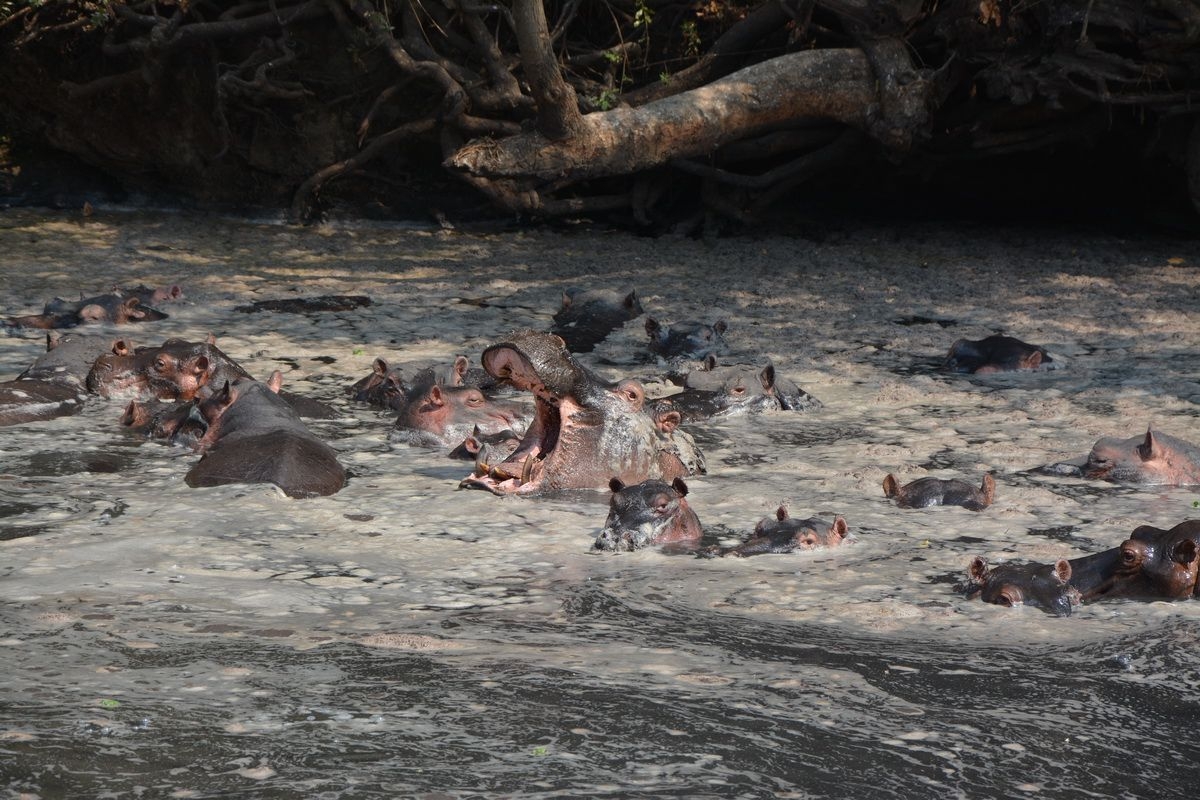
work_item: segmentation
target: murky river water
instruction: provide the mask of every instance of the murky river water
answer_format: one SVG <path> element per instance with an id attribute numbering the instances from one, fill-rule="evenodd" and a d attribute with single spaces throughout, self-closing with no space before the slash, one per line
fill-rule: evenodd
<path id="1" fill-rule="evenodd" d="M 295 501 L 266 486 L 189 489 L 182 479 L 196 455 L 132 437 L 119 426 L 120 404 L 93 399 L 79 416 L 0 430 L 0 790 L 14 797 L 673 797 L 701 798 L 1194 797 L 1200 770 L 1200 603 L 1109 602 L 1080 607 L 1070 619 L 967 601 L 954 591 L 970 558 L 1054 560 L 1113 547 L 1140 523 L 1168 527 L 1199 514 L 1196 488 L 1126 488 L 1029 472 L 1033 467 L 1085 453 L 1099 435 L 1129 436 L 1154 427 L 1200 441 L 1200 252 L 1193 242 L 1078 234 L 864 227 L 826 239 L 776 238 L 703 243 L 596 233 L 453 234 L 385 227 L 294 228 L 204 217 L 100 214 L 93 219 L 11 212 L 0 217 L 1 311 L 28 314 L 50 297 L 122 284 L 180 282 L 188 295 L 166 321 L 127 330 L 141 344 L 216 334 L 219 346 L 259 377 L 282 368 L 289 389 L 334 403 L 340 415 L 310 426 L 336 447 L 352 478 L 334 497 Z M 709 475 L 689 480 L 692 504 L 712 535 L 734 539 L 785 501 L 795 516 L 844 514 L 855 539 L 837 550 L 740 560 L 588 551 L 606 513 L 607 492 L 522 500 L 454 488 L 469 468 L 436 452 L 387 443 L 388 416 L 349 403 L 341 392 L 379 356 L 412 367 L 479 351 L 511 327 L 546 327 L 565 287 L 634 286 L 654 318 L 726 317 L 732 360 L 766 359 L 826 404 L 819 412 L 771 414 L 691 427 L 707 456 Z M 1036 374 L 965 379 L 932 368 L 954 339 L 996 332 L 1047 345 L 1063 368 Z M 997 502 L 986 510 L 899 510 L 882 496 L 883 475 L 979 478 L 989 470 L 998 480 Z M 310 316 L 233 313 L 246 301 L 331 293 L 369 294 L 372 307 Z M 649 376 L 637 320 L 588 358 L 608 376 Z M 40 334 L 0 336 L 0 378 L 13 377 L 39 354 Z"/>

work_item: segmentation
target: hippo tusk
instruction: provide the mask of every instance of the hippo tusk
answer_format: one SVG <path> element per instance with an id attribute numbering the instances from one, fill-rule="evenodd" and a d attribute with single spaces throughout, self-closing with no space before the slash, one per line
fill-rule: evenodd
<path id="1" fill-rule="evenodd" d="M 525 458 L 522 465 L 521 478 L 521 484 L 527 483 L 531 480 L 535 460 L 532 454 Z"/>

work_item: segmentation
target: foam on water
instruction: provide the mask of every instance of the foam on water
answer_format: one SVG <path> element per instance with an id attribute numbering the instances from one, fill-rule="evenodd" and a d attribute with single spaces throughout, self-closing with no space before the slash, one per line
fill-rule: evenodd
<path id="1" fill-rule="evenodd" d="M 862 231 L 821 246 L 792 238 L 704 243 L 547 232 L 478 236 L 371 226 L 304 229 L 215 218 L 102 214 L 85 221 L 10 211 L 0 222 L 7 274 L 0 296 L 8 313 L 35 311 L 47 298 L 124 283 L 181 283 L 187 295 L 164 322 L 122 330 L 140 344 L 216 334 L 219 346 L 260 378 L 282 368 L 287 389 L 334 403 L 338 415 L 310 426 L 337 449 L 352 477 L 336 496 L 295 501 L 268 485 L 189 489 L 182 480 L 196 455 L 131 437 L 119 424 L 120 406 L 93 398 L 79 416 L 0 430 L 0 653 L 7 667 L 0 701 L 0 775 L 6 790 L 48 796 L 501 796 L 857 797 L 1102 796 L 1190 796 L 1194 781 L 1161 782 L 1197 757 L 1194 721 L 1200 698 L 1200 604 L 1109 602 L 1081 607 L 1068 619 L 965 600 L 953 591 L 970 558 L 1055 560 L 1114 546 L 1140 523 L 1167 527 L 1196 515 L 1194 488 L 1125 488 L 1029 471 L 1086 452 L 1099 435 L 1131 435 L 1149 424 L 1195 442 L 1200 368 L 1200 256 L 1171 243 L 980 231 L 969 241 L 942 231 Z M 729 419 L 696 428 L 710 474 L 689 479 L 689 501 L 710 531 L 746 533 L 783 503 L 794 517 L 843 514 L 854 538 L 838 550 L 736 559 L 590 551 L 608 508 L 606 490 L 525 500 L 455 489 L 469 465 L 386 439 L 390 416 L 348 403 L 342 392 L 381 355 L 407 369 L 479 351 L 510 328 L 547 327 L 565 287 L 635 286 L 649 314 L 667 320 L 725 316 L 733 359 L 773 364 L 824 403 L 822 410 Z M 982 378 L 942 375 L 929 368 L 956 338 L 1002 331 L 1045 345 L 1070 363 L 1052 372 Z M 997 478 L 997 501 L 985 511 L 896 509 L 880 489 L 884 475 Z M 372 307 L 311 315 L 231 313 L 251 300 L 334 293 L 371 295 Z M 638 319 L 587 358 L 608 376 L 649 376 Z M 13 377 L 38 355 L 41 334 L 0 337 L 0 377 Z M 956 320 L 954 328 L 906 322 L 919 318 Z"/>

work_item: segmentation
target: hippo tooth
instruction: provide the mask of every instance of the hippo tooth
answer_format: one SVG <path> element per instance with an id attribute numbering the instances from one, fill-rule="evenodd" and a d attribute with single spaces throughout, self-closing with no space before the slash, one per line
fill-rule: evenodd
<path id="1" fill-rule="evenodd" d="M 521 477 L 521 483 L 528 483 L 532 476 L 534 461 L 532 454 L 525 458 L 522 464 Z"/>

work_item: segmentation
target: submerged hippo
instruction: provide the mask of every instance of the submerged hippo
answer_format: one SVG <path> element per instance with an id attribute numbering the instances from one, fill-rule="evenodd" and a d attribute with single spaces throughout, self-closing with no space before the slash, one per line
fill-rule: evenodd
<path id="1" fill-rule="evenodd" d="M 992 335 L 979 340 L 959 339 L 953 343 L 943 365 L 944 369 L 951 372 L 982 374 L 1015 371 L 1028 371 L 1047 368 L 1052 364 L 1053 360 L 1044 347 L 1028 344 L 1016 338 L 999 335 Z"/>
<path id="2" fill-rule="evenodd" d="M 569 289 L 563 293 L 560 310 L 554 314 L 551 332 L 563 339 L 568 350 L 574 353 L 592 352 L 596 345 L 612 332 L 644 312 L 634 290 L 591 289 L 587 290 Z"/>
<path id="3" fill-rule="evenodd" d="M 684 389 L 711 392 L 719 392 L 732 398 L 754 397 L 760 394 L 773 398 L 773 403 L 767 403 L 765 407 L 777 407 L 784 410 L 805 411 L 821 408 L 823 403 L 802 389 L 792 380 L 778 374 L 773 364 L 769 362 L 763 367 L 745 364 L 719 365 L 715 357 L 711 355 L 704 360 L 702 368 L 688 372 L 683 378 Z"/>
<path id="4" fill-rule="evenodd" d="M 791 390 L 781 391 L 776 382 L 776 374 L 772 364 L 762 368 L 738 365 L 688 373 L 683 391 L 657 399 L 657 404 L 677 410 L 683 422 L 694 422 L 716 417 L 783 409 L 804 410 L 821 408 L 820 402 L 793 384 Z M 694 378 L 697 374 L 707 376 L 707 380 Z"/>
<path id="5" fill-rule="evenodd" d="M 273 483 L 289 496 L 299 498 L 334 494 L 344 486 L 347 476 L 334 451 L 311 432 L 287 403 L 267 384 L 245 378 L 226 384 L 199 405 L 208 429 L 200 443 L 206 453 L 184 478 L 190 487 L 203 487 L 239 483 Z"/>
<path id="6" fill-rule="evenodd" d="M 990 474 L 985 474 L 979 488 L 958 479 L 945 480 L 931 477 L 920 478 L 901 487 L 895 476 L 889 473 L 883 481 L 883 489 L 886 497 L 895 499 L 897 506 L 904 508 L 921 508 L 944 505 L 957 505 L 975 511 L 980 511 L 986 508 L 993 502 L 995 494 L 995 480 Z"/>
<path id="7" fill-rule="evenodd" d="M 1120 546 L 1078 558 L 1058 561 L 1054 565 L 1036 564 L 1005 564 L 990 568 L 981 557 L 973 558 L 968 570 L 967 597 L 980 597 L 986 602 L 1010 606 L 1021 603 L 1037 607 L 1060 616 L 1071 614 L 1072 605 L 1100 599 L 1184 599 L 1200 593 L 1200 520 L 1188 520 L 1168 529 L 1140 525 Z"/>
<path id="8" fill-rule="evenodd" d="M 627 485 L 653 478 L 669 481 L 689 474 L 679 451 L 695 449 L 690 437 L 645 413 L 643 385 L 631 379 L 610 384 L 576 362 L 559 336 L 525 329 L 484 350 L 481 363 L 490 375 L 509 381 L 515 387 L 535 394 L 535 416 L 518 448 L 500 463 L 478 463 L 475 473 L 462 481 L 461 486 L 486 489 L 496 494 L 527 494 L 546 490 L 606 487 L 613 476 Z"/>
<path id="9" fill-rule="evenodd" d="M 649 338 L 649 349 L 657 355 L 669 358 L 686 358 L 703 359 L 718 352 L 724 348 L 725 342 L 723 335 L 727 328 L 727 323 L 721 319 L 711 325 L 694 321 L 681 322 L 669 327 L 663 325 L 653 318 L 648 318 L 645 324 L 646 331 Z"/>
<path id="10" fill-rule="evenodd" d="M 761 554 L 777 554 L 788 553 L 798 550 L 810 550 L 840 545 L 848 534 L 848 525 L 843 517 L 837 516 L 831 521 L 818 517 L 803 519 L 791 518 L 785 506 L 779 506 L 775 516 L 762 519 L 756 526 L 751 537 L 739 545 L 729 548 L 712 548 L 701 554 L 707 556 L 727 556 L 744 557 Z"/>
<path id="11" fill-rule="evenodd" d="M 1069 582 L 1073 571 L 1071 563 L 1065 559 L 1060 559 L 1053 564 L 1027 563 L 1007 563 L 991 567 L 984 558 L 976 556 L 972 560 L 968 568 L 968 581 L 963 590 L 969 600 L 979 596 L 984 602 L 1011 607 L 1026 605 L 1038 608 L 1057 616 L 1070 616 L 1073 607 L 1081 603 L 1081 595 L 1078 589 Z"/>
<path id="12" fill-rule="evenodd" d="M 11 326 L 47 329 L 68 328 L 87 324 L 110 323 L 118 325 L 166 319 L 168 315 L 148 305 L 145 299 L 160 296 L 164 299 L 176 299 L 169 289 L 161 295 L 154 290 L 141 286 L 134 291 L 115 289 L 111 292 L 93 297 L 82 297 L 78 302 L 55 298 L 45 304 L 42 313 L 9 318 L 5 323 Z"/>
<path id="13" fill-rule="evenodd" d="M 194 342 L 173 338 L 156 347 L 140 347 L 100 358 L 95 363 L 87 379 L 88 390 L 103 397 L 129 399 L 189 400 L 198 396 L 206 397 L 226 382 L 251 377 L 243 368 L 217 348 L 214 341 Z"/>
<path id="14" fill-rule="evenodd" d="M 387 361 L 382 358 L 374 358 L 371 373 L 347 388 L 347 392 L 356 402 L 364 402 L 375 407 L 399 411 L 406 402 L 407 387 L 398 372 L 390 369 Z"/>
<path id="15" fill-rule="evenodd" d="M 628 487 L 617 477 L 609 482 L 613 494 L 610 500 L 610 510 L 603 528 L 594 543 L 594 550 L 630 551 L 650 546 L 673 545 L 698 542 L 703 533 L 698 517 L 687 502 L 688 488 L 682 478 L 676 478 L 669 484 L 661 480 L 653 479 Z"/>
<path id="16" fill-rule="evenodd" d="M 1145 435 L 1122 439 L 1106 437 L 1098 440 L 1081 467 L 1068 463 L 1057 465 L 1053 468 L 1061 473 L 1075 467 L 1083 477 L 1114 482 L 1156 485 L 1200 485 L 1200 448 L 1181 439 L 1148 429 Z"/>
<path id="17" fill-rule="evenodd" d="M 56 338 L 48 335 L 46 352 L 37 358 L 33 364 L 12 380 L 0 382 L 0 426 L 47 420 L 76 413 L 81 409 L 87 394 L 86 377 L 94 361 L 107 353 L 123 352 L 128 345 L 122 340 L 115 340 L 110 337 L 70 334 Z"/>
<path id="18" fill-rule="evenodd" d="M 134 432 L 143 434 L 147 437 L 193 448 L 199 448 L 209 426 L 201 413 L 199 405 L 195 400 L 178 402 L 150 400 L 146 401 L 129 401 L 121 418 L 121 424 Z"/>
<path id="19" fill-rule="evenodd" d="M 156 347 L 140 347 L 98 358 L 87 376 L 87 386 L 90 391 L 103 397 L 130 400 L 177 400 L 205 399 L 229 382 L 252 378 L 244 368 L 217 347 L 211 336 L 207 342 L 194 342 L 173 338 Z M 313 418 L 331 418 L 335 413 L 328 405 L 293 393 L 280 391 L 280 396 L 301 416 Z"/>
<path id="20" fill-rule="evenodd" d="M 389 436 L 389 440 L 422 446 L 455 446 L 477 432 L 483 437 L 515 431 L 524 432 L 528 424 L 527 410 L 524 404 L 512 401 L 490 399 L 478 388 L 466 386 L 451 387 L 432 382 L 416 386 L 408 392 Z"/>

